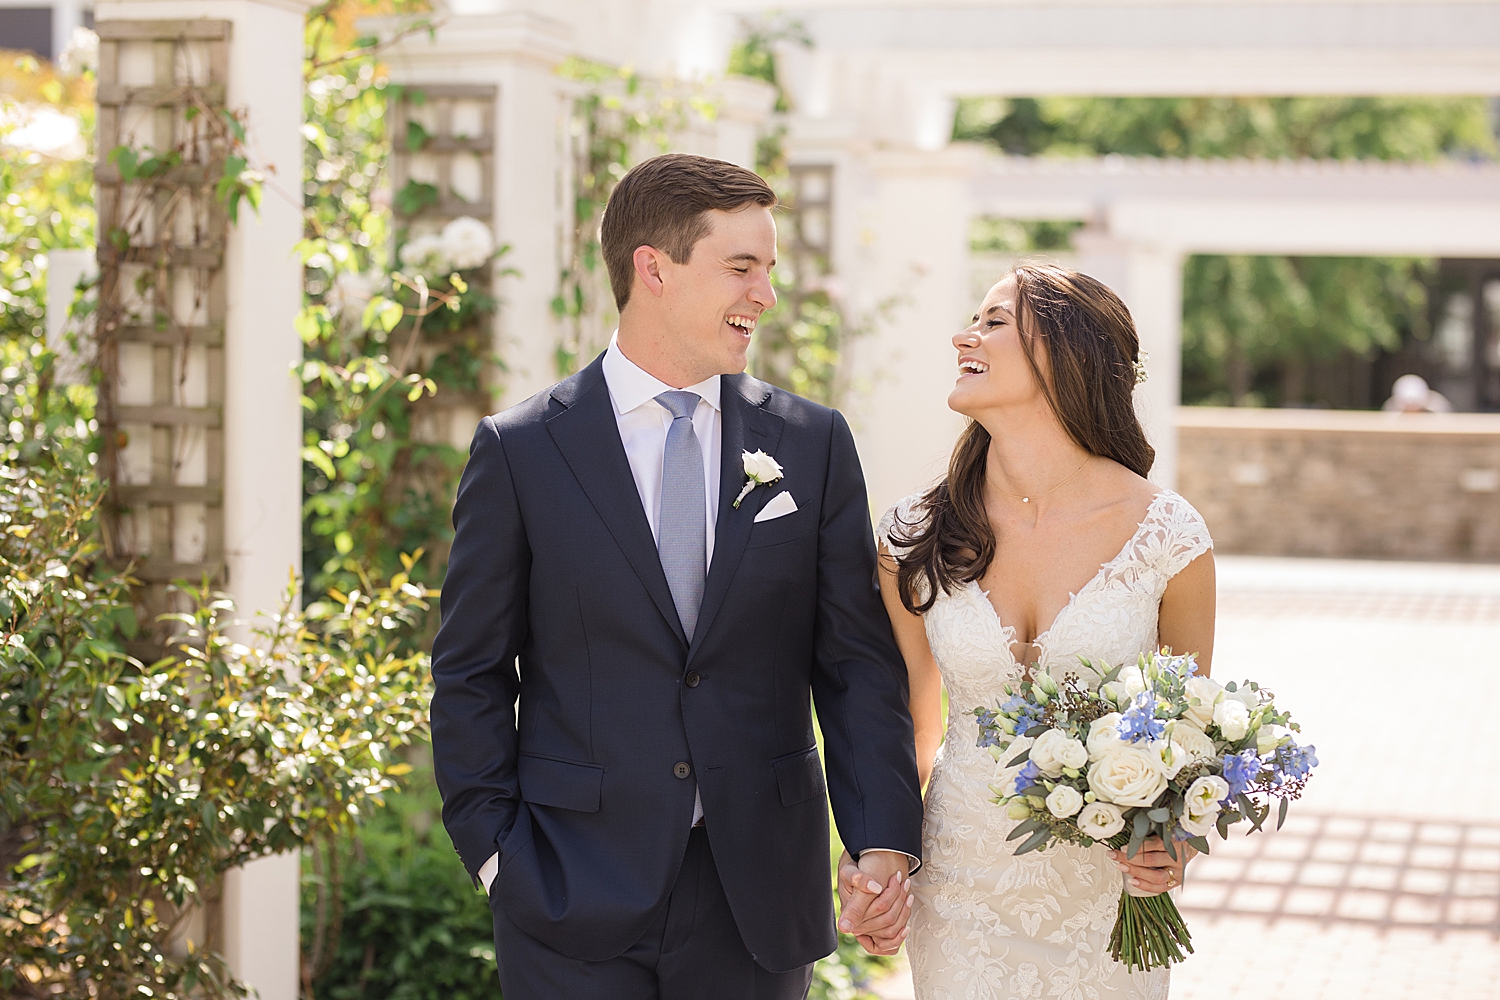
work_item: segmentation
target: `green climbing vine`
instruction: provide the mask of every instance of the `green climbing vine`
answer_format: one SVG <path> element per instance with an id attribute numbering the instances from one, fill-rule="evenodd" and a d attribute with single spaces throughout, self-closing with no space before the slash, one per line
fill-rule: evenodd
<path id="1" fill-rule="evenodd" d="M 576 82 L 580 87 L 568 125 L 573 212 L 564 262 L 551 308 L 563 327 L 555 358 L 558 377 L 570 374 L 604 348 L 618 319 L 599 245 L 599 225 L 610 194 L 623 175 L 639 160 L 666 151 L 672 136 L 698 121 L 712 121 L 715 107 L 692 85 L 644 77 L 632 69 L 576 58 L 565 61 L 557 72 L 566 79 Z"/>
<path id="2" fill-rule="evenodd" d="M 300 249 L 305 269 L 305 301 L 296 323 L 304 343 L 304 559 L 310 593 L 332 585 L 353 587 L 358 566 L 379 573 L 395 572 L 402 553 L 423 550 L 427 557 L 412 570 L 414 578 L 433 585 L 441 580 L 450 534 L 449 513 L 466 452 L 448 425 L 454 398 L 482 414 L 495 408 L 485 372 L 494 363 L 489 322 L 498 304 L 489 291 L 492 261 L 506 251 L 495 247 L 487 226 L 477 219 L 457 219 L 440 233 L 413 234 L 405 219 L 422 208 L 410 188 L 390 192 L 388 166 L 394 141 L 417 153 L 428 140 L 418 124 L 401 137 L 387 134 L 388 108 L 402 97 L 419 104 L 423 95 L 391 84 L 376 55 L 381 43 L 373 38 L 350 39 L 347 26 L 355 0 L 315 9 L 308 23 L 304 188 L 306 231 Z M 418 30 L 427 23 L 420 17 L 407 30 Z"/>

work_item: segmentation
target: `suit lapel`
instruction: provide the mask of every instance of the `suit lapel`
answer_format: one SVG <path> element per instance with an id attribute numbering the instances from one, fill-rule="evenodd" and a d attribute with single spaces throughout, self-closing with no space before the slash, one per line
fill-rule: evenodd
<path id="1" fill-rule="evenodd" d="M 586 369 L 553 389 L 553 398 L 567 407 L 547 421 L 548 430 L 587 496 L 661 612 L 684 645 L 686 640 L 676 609 L 620 436 L 599 359 Z"/>
<path id="2" fill-rule="evenodd" d="M 784 427 L 783 418 L 764 409 L 763 405 L 770 396 L 770 387 L 748 376 L 723 376 L 721 397 L 722 417 L 722 444 L 720 482 L 713 557 L 706 582 L 705 593 L 688 658 L 690 662 L 709 630 L 726 594 L 745 549 L 755 516 L 776 491 L 770 487 L 759 487 L 751 492 L 736 510 L 732 505 L 745 483 L 742 452 L 762 450 L 773 456 Z"/>

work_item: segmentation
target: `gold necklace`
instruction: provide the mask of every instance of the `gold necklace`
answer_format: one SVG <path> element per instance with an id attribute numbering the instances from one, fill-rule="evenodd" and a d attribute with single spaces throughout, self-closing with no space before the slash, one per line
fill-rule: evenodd
<path id="1" fill-rule="evenodd" d="M 1077 475 L 1093 456 L 1089 455 L 1079 467 L 1071 474 L 1052 488 L 1037 496 L 1037 499 L 1041 499 L 1060 488 Z M 995 491 L 1012 498 L 1020 499 L 1023 504 L 1032 502 L 1032 497 L 1012 494 L 991 485 Z"/>

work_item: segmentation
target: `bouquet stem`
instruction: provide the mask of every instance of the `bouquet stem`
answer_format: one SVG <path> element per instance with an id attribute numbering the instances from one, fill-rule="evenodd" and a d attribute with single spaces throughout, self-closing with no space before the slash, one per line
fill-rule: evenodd
<path id="1" fill-rule="evenodd" d="M 1147 896 L 1134 896 L 1122 891 L 1116 921 L 1110 939 L 1111 955 L 1129 969 L 1142 971 L 1164 967 L 1183 960 L 1193 950 L 1187 925 L 1168 892 Z"/>

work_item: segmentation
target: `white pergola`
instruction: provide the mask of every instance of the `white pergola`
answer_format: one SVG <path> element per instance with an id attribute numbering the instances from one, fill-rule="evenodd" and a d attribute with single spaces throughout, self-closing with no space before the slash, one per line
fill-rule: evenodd
<path id="1" fill-rule="evenodd" d="M 1079 267 L 1115 287 L 1130 306 L 1149 356 L 1150 379 L 1139 393 L 1140 410 L 1159 455 L 1153 478 L 1168 486 L 1176 481 L 1175 413 L 1180 395 L 1181 274 L 1184 258 L 1191 253 L 1500 256 L 1500 166 L 1450 163 L 1421 167 L 1367 163 L 1135 160 L 1116 158 L 1063 161 L 1004 157 L 974 146 L 954 145 L 939 151 L 883 151 L 843 158 L 835 214 L 835 256 L 852 301 L 875 302 L 897 288 L 908 289 L 909 303 L 853 350 L 872 392 L 850 402 L 876 507 L 900 497 L 940 471 L 959 421 L 946 407 L 956 356 L 947 340 L 976 305 L 970 284 L 969 221 L 978 214 L 1016 219 L 1085 219 L 1089 223 L 1075 238 Z M 854 188 L 853 160 L 864 182 Z"/>
<path id="2" fill-rule="evenodd" d="M 1491 165 L 1160 161 L 1111 158 L 1070 161 L 1017 159 L 949 141 L 958 96 L 1099 95 L 1500 94 L 1500 4 L 1489 2 L 1282 0 L 1042 0 L 914 2 L 827 0 L 779 5 L 742 0 L 734 10 L 802 24 L 814 45 L 781 44 L 778 66 L 796 104 L 788 142 L 793 164 L 833 168 L 831 257 L 853 315 L 866 314 L 898 293 L 905 303 L 852 350 L 855 365 L 872 391 L 849 402 L 877 510 L 940 473 L 959 421 L 943 403 L 955 375 L 949 338 L 973 308 L 968 228 L 974 216 L 1087 221 L 1077 240 L 1079 266 L 1115 287 L 1131 308 L 1152 361 L 1140 408 L 1159 457 L 1153 479 L 1175 483 L 1182 263 L 1189 253 L 1500 256 L 1500 170 Z"/>

